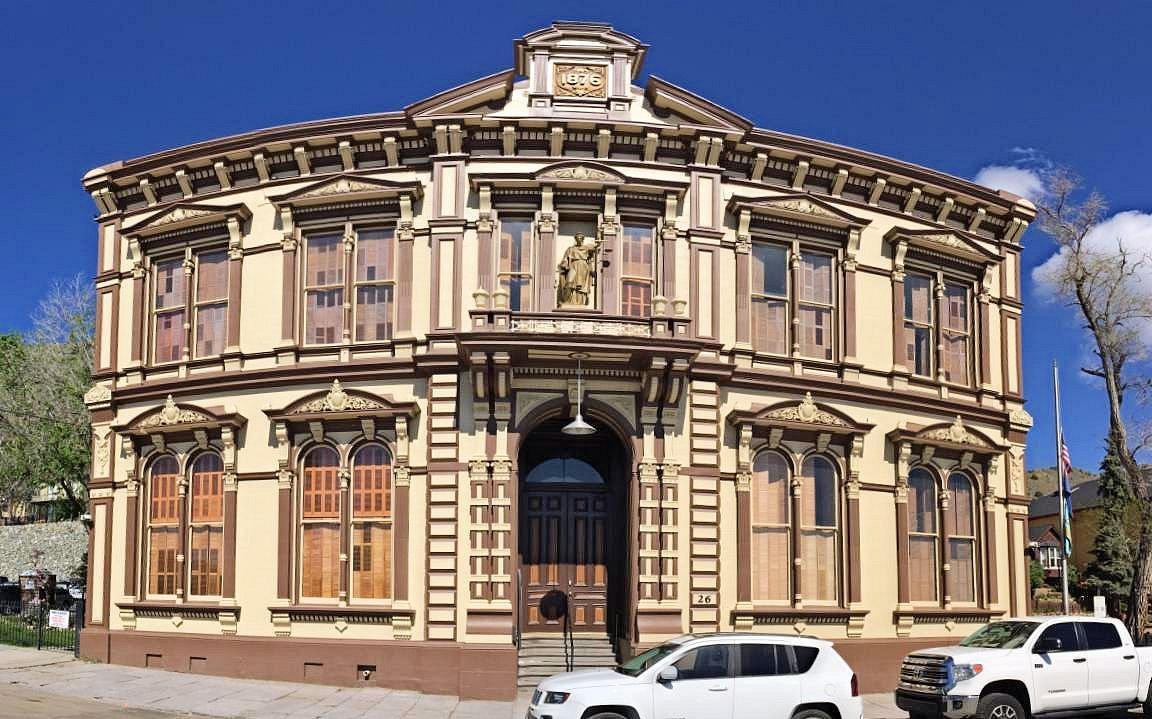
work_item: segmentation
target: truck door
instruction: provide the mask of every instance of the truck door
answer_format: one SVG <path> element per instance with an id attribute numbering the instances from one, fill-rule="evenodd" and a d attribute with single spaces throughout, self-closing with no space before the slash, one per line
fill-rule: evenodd
<path id="1" fill-rule="evenodd" d="M 1139 691 L 1138 687 L 1140 668 L 1135 649 L 1132 645 L 1125 646 L 1119 631 L 1113 623 L 1105 621 L 1081 621 L 1080 625 L 1085 637 L 1089 684 L 1089 698 L 1092 706 L 1129 703 L 1135 701 Z"/>
<path id="2" fill-rule="evenodd" d="M 1032 708 L 1034 712 L 1042 712 L 1072 709 L 1089 706 L 1087 653 L 1083 649 L 1075 622 L 1058 622 L 1047 627 L 1036 641 L 1033 651 L 1033 687 Z M 1059 649 L 1051 648 L 1045 651 L 1045 645 L 1051 640 L 1059 640 Z"/>

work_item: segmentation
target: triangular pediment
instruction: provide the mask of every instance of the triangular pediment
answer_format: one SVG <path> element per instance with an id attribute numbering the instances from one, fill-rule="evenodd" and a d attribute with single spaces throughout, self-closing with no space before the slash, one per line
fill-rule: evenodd
<path id="1" fill-rule="evenodd" d="M 508 69 L 447 90 L 405 107 L 405 113 L 416 121 L 436 116 L 451 115 L 485 114 L 495 105 L 503 104 L 511 93 L 515 75 L 514 70 Z"/>
<path id="2" fill-rule="evenodd" d="M 929 251 L 955 256 L 981 264 L 997 261 L 999 257 L 996 253 L 965 233 L 944 229 L 912 230 L 896 227 L 886 233 L 885 239 L 890 242 L 906 242 L 909 246 L 916 247 Z"/>
<path id="3" fill-rule="evenodd" d="M 835 205 L 815 196 L 802 193 L 757 198 L 733 197 L 729 204 L 730 211 L 737 213 L 742 210 L 748 210 L 754 215 L 780 216 L 800 220 L 843 227 L 861 227 L 868 224 L 868 220 L 851 215 Z"/>
<path id="4" fill-rule="evenodd" d="M 224 206 L 182 202 L 174 204 L 143 219 L 139 222 L 122 230 L 127 235 L 146 235 L 177 230 L 199 225 L 207 225 L 226 222 L 228 218 L 235 217 L 241 220 L 248 220 L 252 215 L 244 203 Z"/>
<path id="5" fill-rule="evenodd" d="M 713 128 L 719 131 L 742 134 L 754 127 L 749 120 L 723 107 L 685 89 L 672 84 L 653 75 L 648 82 L 645 93 L 646 98 L 653 109 L 658 115 L 662 112 L 669 113 L 686 119 L 691 124 Z"/>
<path id="6" fill-rule="evenodd" d="M 534 179 L 540 180 L 557 181 L 562 183 L 625 184 L 627 178 L 609 166 L 598 163 L 585 161 L 570 161 L 547 166 L 534 174 Z"/>
<path id="7" fill-rule="evenodd" d="M 398 182 L 376 178 L 342 174 L 306 186 L 285 194 L 268 198 L 275 205 L 287 205 L 291 206 L 338 201 L 378 199 L 404 194 L 419 195 L 421 185 L 416 182 Z"/>

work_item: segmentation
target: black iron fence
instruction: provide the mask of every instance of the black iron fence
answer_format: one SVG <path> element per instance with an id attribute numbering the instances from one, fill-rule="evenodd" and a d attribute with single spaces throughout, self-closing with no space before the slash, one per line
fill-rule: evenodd
<path id="1" fill-rule="evenodd" d="M 0 645 L 12 645 L 47 650 L 69 651 L 78 656 L 80 631 L 83 626 L 85 600 L 80 597 L 68 601 L 58 600 L 50 603 L 45 601 L 26 602 L 0 599 Z"/>

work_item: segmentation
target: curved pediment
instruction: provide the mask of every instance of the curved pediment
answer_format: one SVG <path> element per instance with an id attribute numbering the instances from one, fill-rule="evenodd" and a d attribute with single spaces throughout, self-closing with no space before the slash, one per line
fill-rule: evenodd
<path id="1" fill-rule="evenodd" d="M 390 398 L 359 390 L 344 388 L 339 379 L 334 379 L 331 386 L 326 390 L 308 395 L 279 410 L 264 410 L 271 419 L 282 421 L 305 421 L 354 417 L 382 417 L 413 416 L 418 413 L 418 408 L 414 402 L 394 402 Z"/>
<path id="2" fill-rule="evenodd" d="M 735 426 L 746 425 L 769 427 L 784 427 L 842 434 L 864 434 L 874 425 L 858 422 L 839 410 L 814 401 L 810 391 L 798 402 L 792 401 L 779 403 L 764 407 L 755 407 L 749 410 L 736 410 L 729 415 L 728 421 Z"/>
<path id="3" fill-rule="evenodd" d="M 537 180 L 557 181 L 562 184 L 570 183 L 575 184 L 584 183 L 601 185 L 606 184 L 624 184 L 628 181 L 625 176 L 608 166 L 603 164 L 585 161 L 570 161 L 547 166 L 533 174 L 533 178 Z"/>
<path id="4" fill-rule="evenodd" d="M 234 412 L 220 412 L 195 405 L 175 402 L 173 396 L 169 393 L 163 405 L 146 411 L 126 424 L 112 427 L 114 431 L 125 435 L 136 436 L 215 429 L 226 427 L 237 428 L 246 423 L 244 417 Z"/>
<path id="5" fill-rule="evenodd" d="M 984 454 L 993 454 L 1005 451 L 1007 447 L 993 440 L 985 434 L 966 425 L 961 416 L 957 415 L 952 423 L 943 422 L 923 427 L 912 427 L 897 429 L 889 433 L 889 439 L 895 442 L 908 442 L 914 445 L 925 445 L 949 449 L 968 451 Z"/>

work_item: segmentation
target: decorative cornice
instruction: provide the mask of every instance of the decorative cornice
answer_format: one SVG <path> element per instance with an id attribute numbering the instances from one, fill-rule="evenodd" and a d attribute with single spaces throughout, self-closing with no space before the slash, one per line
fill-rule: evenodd
<path id="1" fill-rule="evenodd" d="M 373 395 L 359 390 L 346 390 L 339 379 L 334 379 L 327 391 L 310 395 L 280 410 L 263 410 L 272 420 L 283 422 L 294 422 L 323 421 L 327 419 L 338 419 L 367 417 L 388 418 L 401 418 L 415 416 L 419 410 L 414 402 L 396 403 L 385 397 Z"/>
<path id="2" fill-rule="evenodd" d="M 810 392 L 806 392 L 803 398 L 797 403 L 783 403 L 759 409 L 733 411 L 728 418 L 729 423 L 738 427 L 749 426 L 790 428 L 797 429 L 823 430 L 835 434 L 863 434 L 872 428 L 871 424 L 855 422 L 839 412 L 829 407 L 818 405 Z"/>

